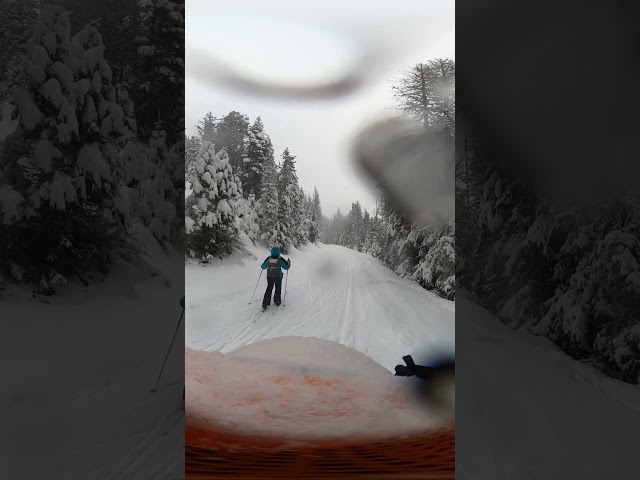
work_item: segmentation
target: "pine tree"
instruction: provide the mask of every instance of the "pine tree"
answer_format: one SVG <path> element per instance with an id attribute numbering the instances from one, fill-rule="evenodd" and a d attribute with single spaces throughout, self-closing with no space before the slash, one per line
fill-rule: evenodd
<path id="1" fill-rule="evenodd" d="M 216 152 L 212 143 L 204 141 L 196 161 L 195 173 L 190 180 L 193 190 L 186 203 L 186 217 L 187 251 L 189 255 L 206 261 L 211 255 L 220 257 L 224 254 L 230 254 L 233 247 L 237 245 L 238 225 L 237 219 L 238 209 L 238 202 L 242 197 L 242 193 L 238 185 L 238 176 L 234 174 L 225 150 L 220 150 Z"/>
<path id="2" fill-rule="evenodd" d="M 309 241 L 309 238 L 311 226 L 311 219 L 308 212 L 305 207 L 305 194 L 302 188 L 301 189 L 298 185 L 294 191 L 295 195 L 293 201 L 293 210 L 292 215 L 294 223 L 294 246 L 306 245 Z"/>
<path id="3" fill-rule="evenodd" d="M 138 41 L 142 26 L 144 4 L 140 2 L 133 2 L 129 0 L 103 0 L 89 3 L 83 0 L 57 0 L 56 3 L 64 7 L 69 15 L 73 32 L 80 30 L 87 24 L 92 24 L 100 30 L 104 43 L 108 48 L 104 56 L 113 70 L 114 81 L 126 85 L 132 95 L 132 100 L 137 101 L 136 92 L 131 87 L 140 84 L 137 80 L 139 58 L 137 54 L 137 49 L 131 47 Z"/>
<path id="4" fill-rule="evenodd" d="M 258 203 L 258 211 L 259 225 L 262 239 L 266 241 L 270 246 L 281 245 L 281 229 L 279 223 L 279 208 L 278 185 L 276 165 L 274 161 L 270 160 L 265 164 L 263 172 L 260 199 Z"/>
<path id="5" fill-rule="evenodd" d="M 253 241 L 258 239 L 260 233 L 258 211 L 259 207 L 254 195 L 250 194 L 247 199 L 241 198 L 238 201 L 238 223 L 237 230 L 246 234 L 249 239 Z"/>
<path id="6" fill-rule="evenodd" d="M 245 195 L 254 195 L 259 199 L 263 169 L 266 162 L 273 160 L 274 153 L 270 138 L 264 131 L 264 127 L 261 119 L 259 116 L 249 130 L 246 155 L 244 159 L 242 175 L 243 189 Z"/>
<path id="7" fill-rule="evenodd" d="M 200 137 L 200 141 L 209 141 L 213 142 L 215 138 L 215 131 L 219 120 L 210 112 L 205 115 L 205 117 L 198 121 L 197 129 Z"/>
<path id="8" fill-rule="evenodd" d="M 165 131 L 167 145 L 171 146 L 184 138 L 184 36 L 185 32 L 184 3 L 171 0 L 144 0 L 140 2 L 141 33 L 136 37 L 138 60 L 137 80 L 140 86 L 136 100 L 139 130 L 143 138 L 150 138 L 154 131 Z"/>
<path id="9" fill-rule="evenodd" d="M 344 228 L 345 218 L 339 207 L 333 217 L 332 224 L 332 237 L 331 242 L 340 245 L 345 245 Z"/>
<path id="10" fill-rule="evenodd" d="M 392 87 L 398 105 L 406 115 L 419 119 L 429 130 L 442 132 L 448 137 L 454 138 L 455 132 L 455 62 L 449 59 L 436 59 L 425 64 L 421 63 L 402 74 Z"/>
<path id="11" fill-rule="evenodd" d="M 23 60 L 25 45 L 32 33 L 34 22 L 38 15 L 39 2 L 34 0 L 5 0 L 0 5 L 0 16 L 2 20 L 0 24 L 0 61 L 0 101 L 4 101 L 9 98 L 14 87 L 23 84 L 24 75 Z"/>
<path id="12" fill-rule="evenodd" d="M 212 140 L 218 149 L 223 148 L 227 151 L 231 165 L 236 173 L 243 175 L 243 165 L 246 155 L 247 143 L 249 131 L 249 120 L 247 116 L 235 111 L 232 111 L 224 117 L 216 121 Z"/>
<path id="13" fill-rule="evenodd" d="M 126 169 L 120 147 L 135 138 L 135 118 L 124 89 L 112 83 L 111 69 L 104 58 L 104 46 L 95 26 L 87 26 L 72 39 L 68 17 L 62 8 L 45 6 L 35 24 L 33 35 L 26 44 L 25 88 L 16 90 L 14 98 L 21 123 L 7 142 L 2 163 L 3 199 L 10 198 L 12 207 L 8 216 L 6 208 L 2 235 L 10 247 L 0 261 L 14 276 L 39 281 L 46 291 L 65 274 L 74 273 L 84 280 L 82 272 L 97 268 L 106 273 L 112 261 L 118 257 L 133 260 L 138 256 L 137 248 L 127 239 L 127 224 L 131 214 L 130 205 L 122 191 Z"/>
<path id="14" fill-rule="evenodd" d="M 142 195 L 142 201 L 146 208 L 145 223 L 157 239 L 174 242 L 180 239 L 185 223 L 176 215 L 175 207 L 184 197 L 183 169 L 185 154 L 181 147 L 185 144 L 181 142 L 171 145 L 167 144 L 166 130 L 156 131 L 154 130 L 148 144 L 145 148 L 145 154 L 149 160 L 148 174 L 141 179 L 140 188 Z M 177 160 L 181 159 L 182 163 Z"/>
<path id="15" fill-rule="evenodd" d="M 371 219 L 370 215 L 365 208 L 363 217 L 361 235 L 360 234 L 361 242 L 361 251 L 364 253 L 369 253 L 371 249 L 371 238 L 370 234 L 371 228 Z"/>
<path id="16" fill-rule="evenodd" d="M 314 187 L 314 192 L 313 196 L 311 200 L 311 204 L 310 208 L 311 214 L 310 240 L 313 244 L 321 238 L 321 231 L 322 229 L 321 224 L 321 220 L 323 217 L 320 198 L 317 188 L 318 187 Z"/>
<path id="17" fill-rule="evenodd" d="M 201 147 L 202 143 L 199 137 L 191 136 L 186 140 L 185 149 L 185 178 L 188 179 L 194 174 L 195 170 L 195 161 Z"/>
<path id="18" fill-rule="evenodd" d="M 298 181 L 295 164 L 295 157 L 290 152 L 287 147 L 282 154 L 283 161 L 278 174 L 278 200 L 279 204 L 278 213 L 278 222 L 280 230 L 280 234 L 278 240 L 283 252 L 286 253 L 289 245 L 295 243 L 297 222 L 299 218 L 300 208 L 301 201 L 298 188 Z"/>

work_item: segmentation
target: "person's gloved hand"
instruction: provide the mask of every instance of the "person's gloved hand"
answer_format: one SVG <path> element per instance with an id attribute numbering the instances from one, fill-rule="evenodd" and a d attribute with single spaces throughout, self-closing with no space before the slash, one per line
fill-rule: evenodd
<path id="1" fill-rule="evenodd" d="M 291 264 L 291 259 L 288 259 L 287 262 L 287 264 L 290 268 Z"/>

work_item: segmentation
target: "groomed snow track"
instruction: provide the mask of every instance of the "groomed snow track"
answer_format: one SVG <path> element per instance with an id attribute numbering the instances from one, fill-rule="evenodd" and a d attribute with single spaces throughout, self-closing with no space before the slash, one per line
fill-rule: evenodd
<path id="1" fill-rule="evenodd" d="M 392 372 L 395 365 L 402 362 L 402 356 L 431 350 L 452 351 L 454 343 L 454 304 L 425 291 L 413 282 L 399 277 L 369 256 L 336 245 L 318 245 L 291 252 L 292 263 L 285 308 L 271 306 L 264 315 L 258 312 L 265 285 L 264 277 L 260 282 L 252 305 L 246 305 L 255 286 L 260 264 L 269 253 L 260 249 L 249 248 L 255 258 L 233 258 L 206 267 L 190 264 L 186 270 L 187 309 L 186 324 L 186 346 L 196 350 L 227 353 L 262 340 L 291 336 L 312 337 L 336 342 L 361 352 Z M 185 470 L 187 479 L 247 478 L 296 479 L 422 478 L 454 479 L 455 445 L 454 426 L 410 434 L 371 437 L 322 439 L 296 439 L 294 443 L 274 436 L 270 437 L 239 429 L 230 431 L 189 416 L 187 407 L 185 442 Z"/>

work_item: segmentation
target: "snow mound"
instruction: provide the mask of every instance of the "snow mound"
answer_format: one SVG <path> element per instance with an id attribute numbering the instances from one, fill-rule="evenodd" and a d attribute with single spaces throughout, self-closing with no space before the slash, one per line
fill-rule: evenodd
<path id="1" fill-rule="evenodd" d="M 413 395 L 414 379 L 393 376 L 389 371 L 362 353 L 334 342 L 315 338 L 293 337 L 281 337 L 254 343 L 229 353 L 209 352 L 185 349 L 186 412 L 189 417 L 210 427 L 238 430 L 244 433 L 295 439 L 332 439 L 350 437 L 381 437 L 417 433 L 441 426 L 443 420 L 430 411 Z"/>

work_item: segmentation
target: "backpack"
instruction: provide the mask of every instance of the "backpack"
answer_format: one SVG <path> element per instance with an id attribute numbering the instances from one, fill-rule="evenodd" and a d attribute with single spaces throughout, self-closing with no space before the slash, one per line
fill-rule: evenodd
<path id="1" fill-rule="evenodd" d="M 280 263 L 280 258 L 276 258 L 270 257 L 268 259 L 267 274 L 267 278 L 278 278 L 279 276 L 280 270 L 279 261 Z"/>

